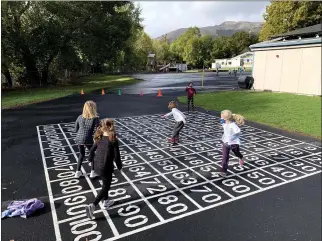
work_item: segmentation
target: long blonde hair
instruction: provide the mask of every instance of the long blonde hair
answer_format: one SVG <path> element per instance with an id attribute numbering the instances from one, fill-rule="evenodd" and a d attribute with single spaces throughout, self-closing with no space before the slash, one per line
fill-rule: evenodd
<path id="1" fill-rule="evenodd" d="M 233 114 L 230 110 L 225 110 L 220 113 L 224 116 L 225 116 L 228 121 L 233 121 L 239 126 L 240 126 L 244 125 L 245 121 L 245 118 L 241 115 L 237 114 Z"/>
<path id="2" fill-rule="evenodd" d="M 86 101 L 84 105 L 83 110 L 82 117 L 88 119 L 96 117 L 98 117 L 96 103 L 94 101 L 88 100 L 90 101 Z"/>
<path id="3" fill-rule="evenodd" d="M 94 141 L 97 142 L 101 140 L 104 132 L 108 133 L 108 137 L 111 142 L 115 142 L 116 138 L 116 132 L 114 124 L 114 121 L 111 119 L 106 118 L 102 120 L 101 119 L 99 126 L 96 131 L 94 137 Z"/>

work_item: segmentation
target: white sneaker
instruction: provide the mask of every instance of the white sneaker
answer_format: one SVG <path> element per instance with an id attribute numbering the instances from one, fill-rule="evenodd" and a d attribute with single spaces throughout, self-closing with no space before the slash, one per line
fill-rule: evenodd
<path id="1" fill-rule="evenodd" d="M 80 171 L 76 171 L 75 174 L 75 176 L 73 177 L 78 178 L 82 176 L 82 172 Z"/>
<path id="2" fill-rule="evenodd" d="M 92 170 L 90 174 L 90 178 L 94 178 L 100 175 L 97 174 Z"/>
<path id="3" fill-rule="evenodd" d="M 89 219 L 94 219 L 94 214 L 95 208 L 94 204 L 90 204 L 86 206 L 85 205 L 86 214 Z"/>
<path id="4" fill-rule="evenodd" d="M 106 209 L 110 209 L 108 208 L 114 204 L 114 200 L 104 200 L 104 203 L 103 201 L 104 204 L 103 203 L 105 210 Z"/>
<path id="5" fill-rule="evenodd" d="M 93 164 L 90 162 L 87 164 L 90 166 Z"/>

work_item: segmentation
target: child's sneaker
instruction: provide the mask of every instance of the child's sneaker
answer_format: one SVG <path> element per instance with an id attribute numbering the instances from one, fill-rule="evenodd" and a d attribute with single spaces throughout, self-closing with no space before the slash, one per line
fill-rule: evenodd
<path id="1" fill-rule="evenodd" d="M 91 168 L 92 164 L 90 161 L 88 164 Z"/>
<path id="2" fill-rule="evenodd" d="M 106 209 L 110 209 L 108 208 L 114 204 L 114 200 L 104 200 L 104 208 Z"/>
<path id="3" fill-rule="evenodd" d="M 174 141 L 177 143 L 179 143 L 179 138 L 175 138 Z"/>
<path id="4" fill-rule="evenodd" d="M 168 142 L 174 143 L 172 142 L 174 142 L 174 139 L 172 138 L 168 138 Z"/>
<path id="5" fill-rule="evenodd" d="M 94 178 L 100 175 L 97 174 L 92 170 L 90 174 L 90 178 Z"/>
<path id="6" fill-rule="evenodd" d="M 225 172 L 219 172 L 219 175 L 222 177 L 227 177 L 227 173 Z"/>
<path id="7" fill-rule="evenodd" d="M 86 206 L 85 205 L 86 214 L 89 219 L 94 219 L 94 214 L 95 208 L 94 204 L 90 204 Z"/>
<path id="8" fill-rule="evenodd" d="M 242 159 L 239 160 L 239 165 L 242 166 L 244 165 L 244 160 Z"/>
<path id="9" fill-rule="evenodd" d="M 75 174 L 75 176 L 73 177 L 78 178 L 82 176 L 82 172 L 80 171 L 76 171 Z"/>

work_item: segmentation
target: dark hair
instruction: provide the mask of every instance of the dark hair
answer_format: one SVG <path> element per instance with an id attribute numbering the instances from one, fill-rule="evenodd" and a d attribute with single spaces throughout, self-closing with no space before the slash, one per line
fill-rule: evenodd
<path id="1" fill-rule="evenodd" d="M 171 101 L 170 103 L 169 101 L 168 108 L 171 109 L 178 107 L 177 106 L 176 102 L 175 101 Z"/>

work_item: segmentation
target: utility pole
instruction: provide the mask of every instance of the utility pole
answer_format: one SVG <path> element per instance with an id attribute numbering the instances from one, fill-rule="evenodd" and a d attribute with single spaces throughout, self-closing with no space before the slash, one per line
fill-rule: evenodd
<path id="1" fill-rule="evenodd" d="M 203 62 L 203 66 L 202 79 L 202 90 L 204 87 L 204 64 Z"/>

